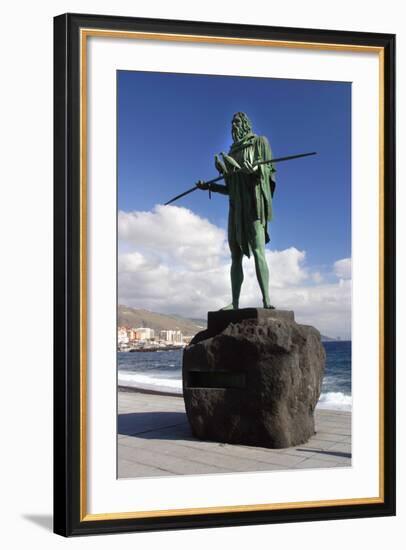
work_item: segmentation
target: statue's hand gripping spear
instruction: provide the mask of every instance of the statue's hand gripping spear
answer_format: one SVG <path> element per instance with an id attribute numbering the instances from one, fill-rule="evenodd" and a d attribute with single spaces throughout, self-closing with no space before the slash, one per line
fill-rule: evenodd
<path id="1" fill-rule="evenodd" d="M 237 162 L 231 157 L 223 153 L 222 154 L 225 163 L 222 163 L 216 154 L 215 160 L 215 166 L 222 174 L 218 177 L 205 182 L 204 181 L 200 181 L 193 187 L 169 200 L 165 205 L 168 205 L 185 196 L 199 189 L 209 190 L 209 194 L 211 195 L 210 190 L 210 185 L 223 179 L 230 172 L 230 168 L 233 167 L 232 173 L 234 174 L 240 172 L 246 172 L 246 167 L 241 168 Z M 276 163 L 314 155 L 318 153 L 315 152 L 305 153 L 296 155 L 292 155 L 273 159 L 258 161 L 251 166 L 254 168 L 264 164 Z"/>

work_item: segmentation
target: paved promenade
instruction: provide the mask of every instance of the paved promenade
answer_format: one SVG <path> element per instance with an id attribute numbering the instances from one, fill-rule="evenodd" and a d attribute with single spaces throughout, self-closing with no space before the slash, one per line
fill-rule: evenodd
<path id="1" fill-rule="evenodd" d="M 118 391 L 118 478 L 126 478 L 220 473 L 233 472 L 264 471 L 296 469 L 351 467 L 351 412 L 320 410 L 316 411 L 316 435 L 305 444 L 287 449 L 276 450 L 238 445 L 232 445 L 198 440 L 192 436 L 187 420 L 182 397 L 140 393 L 133 391 Z"/>

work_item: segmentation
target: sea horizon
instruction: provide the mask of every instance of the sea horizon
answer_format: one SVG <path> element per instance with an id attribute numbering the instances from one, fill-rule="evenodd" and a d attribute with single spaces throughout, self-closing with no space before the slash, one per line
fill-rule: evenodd
<path id="1" fill-rule="evenodd" d="M 168 393 L 174 395 L 182 395 L 182 349 L 170 351 L 160 351 L 137 353 L 117 352 L 117 386 L 157 393 Z M 333 340 L 323 342 L 326 352 L 326 366 L 321 393 L 317 407 L 323 409 L 351 411 L 352 407 L 351 376 L 351 340 Z"/>

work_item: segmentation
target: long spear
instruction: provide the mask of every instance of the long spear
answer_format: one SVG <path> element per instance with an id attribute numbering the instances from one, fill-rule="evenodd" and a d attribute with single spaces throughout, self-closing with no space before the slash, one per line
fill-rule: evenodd
<path id="1" fill-rule="evenodd" d="M 274 163 L 296 159 L 314 155 L 318 153 L 314 152 L 310 152 L 308 153 L 298 154 L 289 156 L 281 157 L 274 159 L 259 161 L 253 163 L 253 166 L 257 166 L 270 163 Z M 168 205 L 177 200 L 197 190 L 198 188 L 195 184 L 195 186 L 180 194 L 171 199 L 163 205 Z M 216 178 L 215 178 L 203 183 L 210 184 L 214 183 L 223 179 L 226 176 L 222 175 Z M 244 170 L 242 167 L 241 169 L 234 172 L 231 174 L 235 174 Z"/>

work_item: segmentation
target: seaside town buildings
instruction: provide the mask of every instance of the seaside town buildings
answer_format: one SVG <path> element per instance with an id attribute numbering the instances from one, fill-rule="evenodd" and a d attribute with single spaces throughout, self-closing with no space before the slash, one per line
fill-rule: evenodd
<path id="1" fill-rule="evenodd" d="M 154 340 L 155 338 L 155 333 L 153 329 L 144 327 L 140 327 L 142 328 L 133 329 L 129 329 L 130 331 L 134 336 L 133 340 Z"/>
<path id="2" fill-rule="evenodd" d="M 182 344 L 183 342 L 183 335 L 181 331 L 179 330 L 164 330 L 160 331 L 160 340 L 163 341 L 176 344 Z"/>
<path id="3" fill-rule="evenodd" d="M 118 336 L 117 340 L 118 346 L 123 345 L 127 345 L 129 342 L 129 338 L 127 330 L 125 327 L 118 327 Z"/>
<path id="4" fill-rule="evenodd" d="M 124 326 L 119 326 L 117 336 L 117 346 L 120 351 L 124 351 L 150 349 L 152 350 L 159 349 L 182 347 L 190 341 L 191 337 L 185 337 L 180 330 L 160 330 L 158 338 L 156 335 L 154 329 L 147 327 L 131 328 Z"/>

